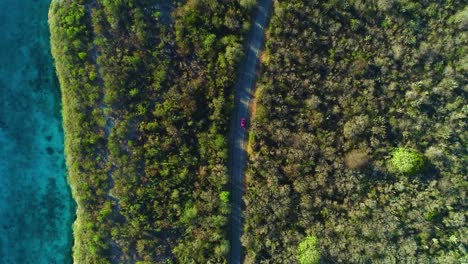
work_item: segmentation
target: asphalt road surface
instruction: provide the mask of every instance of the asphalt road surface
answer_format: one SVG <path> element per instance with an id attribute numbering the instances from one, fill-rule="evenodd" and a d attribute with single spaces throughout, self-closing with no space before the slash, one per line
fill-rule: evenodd
<path id="1" fill-rule="evenodd" d="M 255 86 L 257 65 L 258 65 L 260 55 L 264 45 L 264 37 L 265 31 L 273 5 L 273 0 L 259 0 L 256 9 L 252 28 L 249 36 L 246 56 L 240 69 L 240 74 L 235 87 L 235 106 L 233 111 L 230 132 L 230 151 L 229 159 L 230 169 L 231 205 L 230 228 L 229 236 L 230 244 L 230 249 L 229 264 L 240 264 L 242 261 L 242 250 L 240 238 L 241 238 L 243 226 L 242 213 L 243 177 L 246 154 L 244 146 L 246 135 L 246 129 L 240 126 L 241 117 L 247 119 L 246 128 L 249 124 L 249 103 L 252 96 L 252 90 Z"/>

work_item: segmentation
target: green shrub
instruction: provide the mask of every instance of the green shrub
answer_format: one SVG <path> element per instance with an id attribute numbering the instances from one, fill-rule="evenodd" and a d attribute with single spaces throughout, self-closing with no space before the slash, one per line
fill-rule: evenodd
<path id="1" fill-rule="evenodd" d="M 227 191 L 222 191 L 220 194 L 220 198 L 223 203 L 227 204 L 229 201 L 229 197 L 230 193 Z"/>
<path id="2" fill-rule="evenodd" d="M 317 245 L 317 238 L 314 236 L 308 236 L 299 244 L 298 249 L 298 259 L 299 263 L 304 264 L 314 264 L 319 263 L 320 257 L 320 253 L 316 247 Z"/>
<path id="3" fill-rule="evenodd" d="M 240 5 L 245 8 L 251 9 L 252 8 L 256 5 L 256 0 L 240 0 Z"/>
<path id="4" fill-rule="evenodd" d="M 402 174 L 409 175 L 413 175 L 419 172 L 423 169 L 425 165 L 425 161 L 423 157 L 420 153 L 413 149 L 397 148 L 392 152 L 392 157 L 389 161 L 388 166 L 389 171 Z"/>
<path id="5" fill-rule="evenodd" d="M 85 52 L 79 52 L 78 54 L 79 58 L 83 60 L 87 57 L 87 53 Z"/>

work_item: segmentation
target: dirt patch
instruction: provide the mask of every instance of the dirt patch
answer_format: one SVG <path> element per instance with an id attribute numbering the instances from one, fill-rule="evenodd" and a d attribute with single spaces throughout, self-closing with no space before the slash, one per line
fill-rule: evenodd
<path id="1" fill-rule="evenodd" d="M 260 61 L 262 65 L 268 64 L 270 60 L 270 55 L 268 51 L 263 51 L 260 56 Z"/>
<path id="2" fill-rule="evenodd" d="M 255 91 L 253 97 L 250 102 L 249 106 L 249 110 L 251 114 L 251 118 L 250 116 L 251 121 L 255 119 L 256 112 L 257 110 L 257 100 L 261 94 L 261 88 L 257 87 L 256 86 Z M 249 157 L 253 154 L 253 149 L 252 147 L 254 139 L 253 132 L 251 125 L 248 132 L 249 134 L 248 140 L 246 146 L 246 151 Z"/>
<path id="3" fill-rule="evenodd" d="M 255 96 L 251 102 L 250 106 L 249 106 L 251 114 L 251 119 L 253 119 L 256 113 L 257 105 L 257 101 Z"/>

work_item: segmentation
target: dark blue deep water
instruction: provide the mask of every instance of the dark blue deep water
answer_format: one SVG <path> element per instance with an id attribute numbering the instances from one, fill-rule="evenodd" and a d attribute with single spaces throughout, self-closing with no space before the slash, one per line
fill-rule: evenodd
<path id="1" fill-rule="evenodd" d="M 50 52 L 47 18 L 50 0 L 0 0 L 0 156 L 0 263 L 37 264 L 71 263 L 72 233 L 71 227 L 75 216 L 74 212 L 75 208 L 66 179 L 66 172 L 63 149 L 63 137 L 60 100 L 60 92 Z"/>

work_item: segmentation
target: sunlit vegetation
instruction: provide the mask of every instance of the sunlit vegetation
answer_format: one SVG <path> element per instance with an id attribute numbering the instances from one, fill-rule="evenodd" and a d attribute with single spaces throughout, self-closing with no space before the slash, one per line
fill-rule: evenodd
<path id="1" fill-rule="evenodd" d="M 463 263 L 468 261 L 466 253 L 467 237 L 465 198 L 468 162 L 466 149 L 467 127 L 466 87 L 467 83 L 467 10 L 463 1 L 358 1 L 322 1 L 287 0 L 276 2 L 269 28 L 261 75 L 258 86 L 263 91 L 256 99 L 256 110 L 251 129 L 255 137 L 247 167 L 243 243 L 246 252 L 245 263 L 363 263 Z"/>
<path id="2" fill-rule="evenodd" d="M 228 1 L 193 0 L 187 1 L 64 0 L 51 2 L 50 15 L 52 49 L 62 90 L 67 162 L 69 177 L 78 206 L 78 218 L 74 226 L 74 261 L 80 263 L 224 263 L 229 246 L 226 234 L 229 209 L 229 193 L 226 188 L 227 177 L 227 132 L 236 68 L 243 55 L 243 37 L 249 28 L 250 11 L 254 1 Z"/>
<path id="3" fill-rule="evenodd" d="M 388 163 L 388 168 L 390 172 L 399 173 L 407 175 L 413 175 L 420 172 L 424 169 L 425 162 L 424 158 L 421 154 L 414 150 L 402 148 L 398 148 L 392 152 L 392 157 Z"/>
<path id="4" fill-rule="evenodd" d="M 299 244 L 298 249 L 298 262 L 301 264 L 318 264 L 320 260 L 320 253 L 317 248 L 317 238 L 314 236 L 308 236 Z"/>

